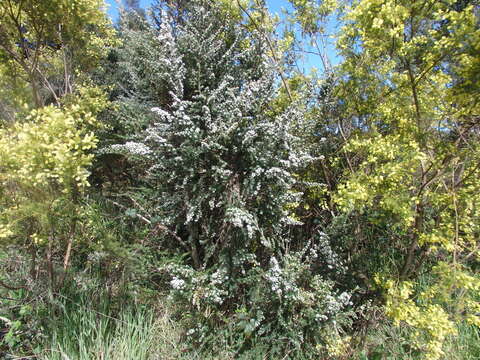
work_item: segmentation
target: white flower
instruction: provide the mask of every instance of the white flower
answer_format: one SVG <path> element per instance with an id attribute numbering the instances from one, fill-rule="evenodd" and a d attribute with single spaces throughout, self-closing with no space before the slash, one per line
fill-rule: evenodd
<path id="1" fill-rule="evenodd" d="M 151 112 L 152 112 L 160 116 L 166 118 L 168 118 L 172 115 L 166 111 L 158 107 L 153 107 L 152 109 L 151 107 Z"/>
<path id="2" fill-rule="evenodd" d="M 152 152 L 150 148 L 144 144 L 130 141 L 123 144 L 115 144 L 103 150 L 103 152 L 107 153 L 109 152 L 125 154 L 136 155 L 147 155 L 151 153 Z"/>
<path id="3" fill-rule="evenodd" d="M 176 277 L 174 277 L 170 282 L 171 285 L 173 289 L 178 290 L 179 290 L 183 289 L 185 285 L 185 281 Z"/>

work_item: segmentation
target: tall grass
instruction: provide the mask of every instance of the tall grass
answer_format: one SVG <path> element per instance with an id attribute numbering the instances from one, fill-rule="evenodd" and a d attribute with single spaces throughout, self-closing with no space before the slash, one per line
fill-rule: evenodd
<path id="1" fill-rule="evenodd" d="M 447 343 L 445 347 L 446 359 L 451 360 L 476 360 L 480 359 L 480 329 L 476 326 L 463 323 L 459 327 L 459 331 L 457 337 L 451 339 Z"/>
<path id="2" fill-rule="evenodd" d="M 74 300 L 65 298 L 47 326 L 48 330 L 43 352 L 38 357 L 43 360 L 140 360 L 179 359 L 183 356 L 179 346 L 180 342 L 179 333 L 170 319 L 169 314 L 164 311 L 155 311 L 135 305 L 130 305 L 114 311 L 112 304 L 108 302 L 107 298 L 100 298 L 96 304 L 86 296 L 82 296 L 78 299 Z"/>
<path id="3" fill-rule="evenodd" d="M 198 353 L 182 346 L 181 330 L 169 313 L 170 305 L 155 309 L 132 304 L 116 309 L 106 296 L 97 297 L 94 302 L 91 296 L 83 295 L 72 299 L 64 297 L 56 309 L 51 311 L 44 349 L 38 357 L 42 360 L 197 360 L 269 359 L 268 353 L 260 345 L 239 356 L 233 349 L 218 347 L 214 349 L 204 349 Z M 368 334 L 366 348 L 353 352 L 351 359 L 366 360 L 417 360 L 419 354 L 412 350 L 407 340 L 407 334 L 404 329 L 382 324 Z M 445 360 L 480 360 L 480 330 L 474 326 L 462 325 L 457 337 L 451 337 L 445 344 Z"/>
<path id="4" fill-rule="evenodd" d="M 250 350 L 240 356 L 231 348 L 219 346 L 214 348 L 198 350 L 186 347 L 181 336 L 182 330 L 178 322 L 173 320 L 170 312 L 175 305 L 166 305 L 159 308 L 148 307 L 131 304 L 117 309 L 107 296 L 94 296 L 90 295 L 70 296 L 60 295 L 55 309 L 51 308 L 46 327 L 47 331 L 43 349 L 38 356 L 38 360 L 221 360 L 232 360 L 236 359 L 251 360 L 261 360 L 269 358 L 261 346 Z M 213 338 L 223 336 L 224 334 L 212 334 Z"/>
<path id="5" fill-rule="evenodd" d="M 240 354 L 235 351 L 239 348 L 237 342 L 243 341 L 224 329 L 209 335 L 219 341 L 212 341 L 213 346 L 194 349 L 184 343 L 182 325 L 182 319 L 174 319 L 172 315 L 175 309 L 175 304 L 168 303 L 161 298 L 149 302 L 151 305 L 139 305 L 130 297 L 118 294 L 111 296 L 97 284 L 82 292 L 74 287 L 43 301 L 43 310 L 34 314 L 38 321 L 31 323 L 34 330 L 38 330 L 39 335 L 34 338 L 35 342 L 31 348 L 36 347 L 37 360 L 206 360 L 261 360 L 273 358 L 261 343 L 255 345 Z M 385 321 L 379 320 L 365 335 L 365 341 L 353 348 L 349 360 L 419 360 L 421 355 L 412 348 L 409 339 L 410 334 L 407 327 L 395 327 Z M 445 355 L 443 360 L 480 360 L 480 328 L 462 323 L 458 336 L 449 338 L 444 345 Z M 12 356 L 8 359 L 20 359 L 22 355 Z M 292 359 L 286 354 L 285 359 Z M 333 357 L 327 360 L 340 358 Z M 43 339 L 39 344 L 38 339 Z"/>

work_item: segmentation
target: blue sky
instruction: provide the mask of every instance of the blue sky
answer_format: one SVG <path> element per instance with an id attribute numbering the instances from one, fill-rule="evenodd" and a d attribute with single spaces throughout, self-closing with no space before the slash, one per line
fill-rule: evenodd
<path id="1" fill-rule="evenodd" d="M 322 69 L 321 60 L 317 55 L 308 54 L 304 54 L 302 59 L 298 64 L 308 72 L 313 67 L 318 69 Z M 293 10 L 290 4 L 287 0 L 266 0 L 267 4 L 271 13 L 277 13 L 282 19 L 282 9 Z M 118 0 L 105 0 L 107 4 L 109 16 L 114 20 L 118 18 Z M 340 61 L 336 55 L 335 48 L 332 40 L 330 40 L 327 49 L 328 56 L 334 65 Z M 147 9 L 153 0 L 140 0 L 140 7 Z M 332 23 L 328 25 L 327 32 L 333 33 L 336 24 Z M 306 49 L 314 52 L 314 48 Z"/>
<path id="2" fill-rule="evenodd" d="M 286 8 L 291 9 L 291 7 L 287 0 L 267 0 L 268 8 L 269 6 L 270 11 L 280 13 L 282 7 Z M 105 0 L 109 7 L 108 14 L 114 19 L 118 17 L 118 5 L 116 0 Z M 144 8 L 148 8 L 153 0 L 140 0 L 140 7 Z"/>

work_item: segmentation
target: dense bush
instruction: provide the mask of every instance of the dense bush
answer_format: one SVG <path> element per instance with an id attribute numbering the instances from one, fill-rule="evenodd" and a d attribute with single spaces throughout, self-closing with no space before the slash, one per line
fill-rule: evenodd
<path id="1" fill-rule="evenodd" d="M 147 12 L 134 0 L 127 0 L 116 27 L 110 25 L 99 0 L 46 1 L 38 2 L 4 0 L 0 5 L 0 358 L 73 359 L 473 359 L 479 358 L 479 170 L 478 86 L 480 33 L 477 1 L 416 2 L 399 0 L 321 1 L 293 1 L 281 19 L 270 16 L 263 0 L 227 0 L 155 1 Z M 333 22 L 342 28 L 337 36 L 338 66 L 332 67 L 322 49 Z M 301 72 L 301 53 L 320 55 L 323 71 Z"/>

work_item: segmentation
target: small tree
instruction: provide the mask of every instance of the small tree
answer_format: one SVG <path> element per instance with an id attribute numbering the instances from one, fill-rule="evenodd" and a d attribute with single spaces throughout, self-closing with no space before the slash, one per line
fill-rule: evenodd
<path id="1" fill-rule="evenodd" d="M 218 15 L 215 7 L 202 6 L 194 2 L 188 9 L 188 22 L 173 26 L 167 14 L 162 17 L 158 30 L 127 31 L 125 47 L 119 55 L 125 62 L 121 65 L 134 96 L 132 101 L 151 103 L 152 118 L 139 147 L 129 149 L 143 154 L 153 165 L 148 171 L 150 183 L 158 192 L 158 204 L 155 214 L 176 233 L 190 252 L 193 264 L 198 269 L 207 267 L 224 255 L 231 261 L 237 249 L 250 249 L 266 258 L 280 250 L 278 240 L 293 221 L 288 215 L 287 205 L 295 201 L 293 170 L 305 164 L 310 158 L 298 150 L 298 140 L 291 134 L 289 126 L 302 118 L 301 104 L 297 104 L 274 116 L 269 114 L 269 106 L 275 94 L 275 76 L 272 68 L 265 60 L 265 49 L 262 44 L 250 39 L 238 23 Z"/>
<path id="2" fill-rule="evenodd" d="M 241 17 L 228 15 L 225 4 L 198 0 L 179 5 L 170 16 L 171 7 L 158 4 L 154 24 L 143 30 L 123 28 L 124 44 L 116 53 L 118 66 L 123 76 L 118 86 L 120 111 L 113 116 L 126 119 L 127 110 L 148 125 L 124 143 L 107 146 L 102 152 L 115 152 L 129 155 L 132 161 L 140 159 L 148 165 L 145 170 L 148 193 L 136 199 L 151 198 L 143 208 L 136 207 L 138 217 L 159 229 L 166 229 L 164 247 L 178 256 L 187 253 L 186 261 L 165 265 L 172 293 L 195 337 L 192 342 L 213 341 L 205 337 L 212 332 L 233 331 L 227 337 L 239 339 L 238 351 L 245 351 L 247 346 L 262 340 L 279 355 L 307 348 L 319 357 L 322 343 L 330 336 L 337 339 L 339 325 L 346 318 L 339 315 L 350 301 L 348 293 L 337 297 L 333 282 L 326 280 L 316 271 L 324 254 L 324 236 L 314 236 L 308 241 L 291 239 L 289 230 L 299 223 L 290 216 L 299 196 L 295 172 L 313 159 L 301 149 L 301 139 L 294 135 L 293 126 L 301 126 L 305 105 L 300 101 L 279 106 L 276 99 L 279 82 L 267 55 L 268 50 L 262 36 L 252 36 L 248 27 L 243 27 Z M 137 111 L 148 106 L 148 112 Z M 337 267 L 340 263 L 333 261 L 332 266 Z"/>
<path id="3" fill-rule="evenodd" d="M 480 286 L 477 273 L 479 230 L 478 224 L 479 190 L 479 154 L 478 101 L 471 95 L 479 90 L 478 84 L 471 81 L 478 76 L 478 41 L 480 34 L 476 2 L 433 2 L 427 6 L 422 2 L 365 0 L 357 3 L 345 17 L 346 23 L 338 44 L 346 61 L 342 64 L 343 78 L 337 90 L 344 103 L 345 114 L 357 127 L 345 149 L 361 158 L 359 165 L 347 171 L 348 178 L 339 189 L 336 201 L 346 213 L 361 214 L 369 223 L 369 229 L 383 229 L 366 241 L 378 241 L 394 255 L 390 260 L 383 257 L 384 268 L 377 261 L 377 282 L 385 285 L 387 314 L 398 324 L 402 321 L 415 328 L 413 344 L 429 359 L 442 358 L 442 343 L 446 336 L 456 332 L 456 325 L 462 321 L 478 324 L 478 299 L 476 293 Z M 424 274 L 430 281 L 429 285 L 418 286 L 418 276 Z"/>
<path id="4" fill-rule="evenodd" d="M 103 91 L 88 84 L 86 71 L 91 70 L 106 53 L 108 45 L 114 44 L 113 30 L 103 8 L 103 2 L 94 0 L 59 1 L 55 0 L 41 1 L 8 0 L 0 2 L 0 72 L 2 77 L 0 93 L 6 97 L 0 116 L 6 120 L 0 129 L 0 236 L 2 245 L 13 245 L 27 248 L 32 256 L 31 275 L 36 279 L 46 265 L 52 286 L 56 285 L 54 266 L 54 257 L 61 257 L 65 271 L 69 267 L 74 240 L 78 235 L 78 221 L 81 210 L 81 196 L 88 183 L 88 169 L 93 157 L 90 150 L 96 146 L 96 139 L 92 132 L 96 125 L 96 114 L 107 106 Z M 65 272 L 63 271 L 58 283 L 62 283 Z"/>
<path id="5" fill-rule="evenodd" d="M 4 246 L 13 245 L 25 248 L 32 254 L 31 277 L 36 280 L 44 263 L 52 286 L 56 286 L 54 263 L 54 255 L 63 252 L 63 271 L 69 267 L 73 243 L 79 232 L 78 221 L 81 215 L 81 196 L 88 184 L 89 168 L 93 157 L 91 153 L 97 142 L 92 130 L 96 122 L 93 110 L 100 110 L 106 103 L 89 97 L 103 95 L 88 88 L 88 96 L 79 96 L 74 103 L 61 109 L 49 106 L 33 111 L 27 115 L 23 122 L 16 123 L 0 131 L 0 244 Z M 37 255 L 45 255 L 44 262 L 38 262 Z M 63 282 L 64 272 L 60 278 L 59 284 Z"/>

